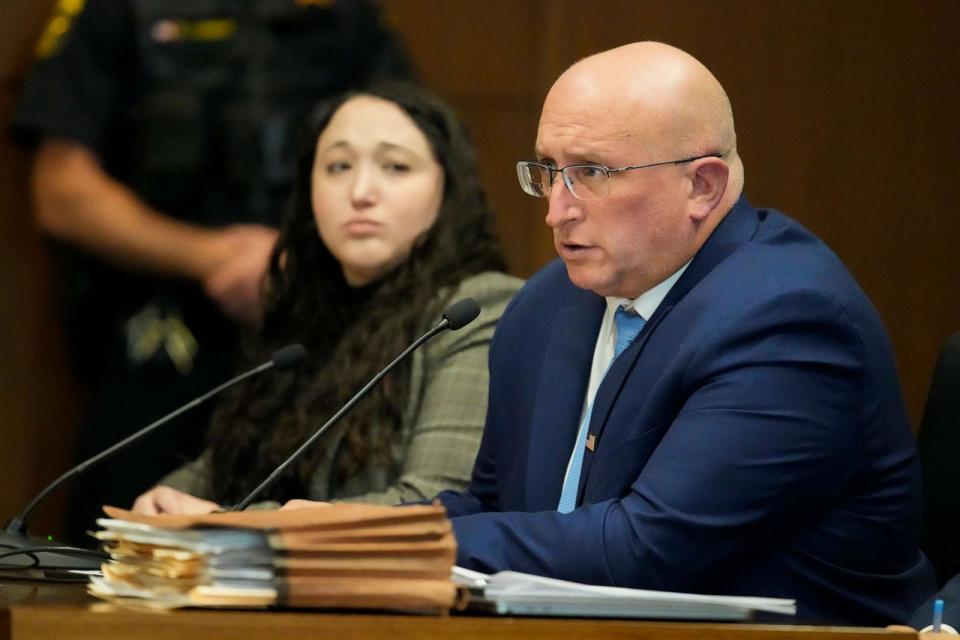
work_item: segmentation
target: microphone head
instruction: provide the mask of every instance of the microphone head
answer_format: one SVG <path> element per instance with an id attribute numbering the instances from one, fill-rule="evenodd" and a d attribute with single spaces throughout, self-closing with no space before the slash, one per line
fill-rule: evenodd
<path id="1" fill-rule="evenodd" d="M 443 313 L 443 317 L 447 322 L 450 329 L 455 331 L 465 326 L 474 320 L 480 314 L 480 305 L 472 298 L 464 298 L 450 305 Z"/>
<path id="2" fill-rule="evenodd" d="M 270 358 L 276 368 L 281 371 L 289 369 L 295 366 L 307 357 L 307 352 L 302 344 L 296 343 L 286 346 L 274 352 Z"/>

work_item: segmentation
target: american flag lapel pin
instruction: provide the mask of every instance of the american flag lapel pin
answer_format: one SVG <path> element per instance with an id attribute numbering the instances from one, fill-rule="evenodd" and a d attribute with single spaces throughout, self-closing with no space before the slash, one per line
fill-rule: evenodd
<path id="1" fill-rule="evenodd" d="M 596 434 L 588 434 L 585 445 L 588 450 L 592 452 L 595 450 L 596 442 Z"/>

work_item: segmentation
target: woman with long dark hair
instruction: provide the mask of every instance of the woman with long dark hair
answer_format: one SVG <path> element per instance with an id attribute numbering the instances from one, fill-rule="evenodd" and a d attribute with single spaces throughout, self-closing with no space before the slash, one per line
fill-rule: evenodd
<path id="1" fill-rule="evenodd" d="M 171 474 L 135 502 L 134 509 L 144 513 L 206 511 L 241 500 L 383 366 L 435 322 L 449 302 L 469 295 L 481 303 L 481 316 L 462 330 L 442 333 L 393 371 L 262 498 L 277 501 L 298 498 L 394 503 L 426 499 L 443 489 L 466 486 L 480 438 L 486 409 L 487 350 L 496 322 L 521 282 L 503 273 L 504 262 L 493 232 L 493 219 L 477 176 L 474 149 L 454 112 L 435 96 L 411 85 L 388 85 L 345 94 L 317 106 L 298 159 L 298 180 L 271 260 L 265 314 L 257 340 L 256 360 L 288 342 L 303 342 L 311 354 L 308 363 L 295 371 L 258 377 L 235 389 L 216 410 L 205 455 Z"/>

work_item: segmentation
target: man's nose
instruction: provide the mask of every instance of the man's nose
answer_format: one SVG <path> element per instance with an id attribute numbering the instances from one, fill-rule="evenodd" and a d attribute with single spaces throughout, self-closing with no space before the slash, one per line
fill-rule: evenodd
<path id="1" fill-rule="evenodd" d="M 570 221 L 580 219 L 583 213 L 581 202 L 571 194 L 564 182 L 561 175 L 557 174 L 554 179 L 548 197 L 548 210 L 545 220 L 547 225 L 553 228 L 558 228 Z"/>

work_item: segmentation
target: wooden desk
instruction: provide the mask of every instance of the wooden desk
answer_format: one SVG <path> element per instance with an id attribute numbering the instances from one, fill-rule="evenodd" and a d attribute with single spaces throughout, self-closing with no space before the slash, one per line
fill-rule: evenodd
<path id="1" fill-rule="evenodd" d="M 143 612 L 113 607 L 90 599 L 79 585 L 48 585 L 9 582 L 0 584 L 0 640 L 86 640 L 90 639 L 127 640 L 143 639 L 158 640 L 363 640 L 383 638 L 390 640 L 590 640 L 598 639 L 717 640 L 747 639 L 752 640 L 868 640 L 916 638 L 916 633 L 863 628 L 724 624 L 716 623 L 672 623 L 616 620 L 455 616 L 437 617 L 378 614 L 319 613 L 313 612 L 179 610 L 171 612 Z"/>

